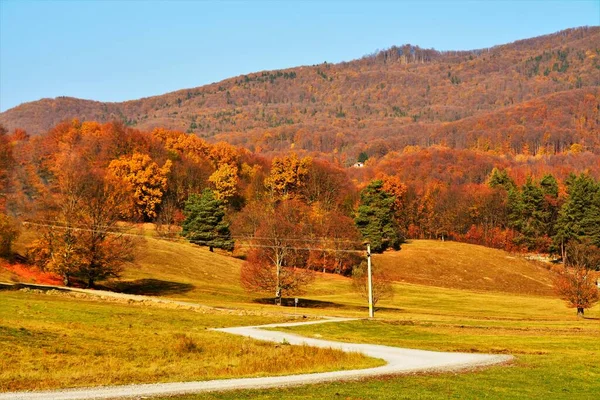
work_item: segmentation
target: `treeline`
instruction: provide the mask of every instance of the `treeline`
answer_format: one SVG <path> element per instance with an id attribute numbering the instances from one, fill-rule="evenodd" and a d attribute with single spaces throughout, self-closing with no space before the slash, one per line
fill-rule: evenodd
<path id="1" fill-rule="evenodd" d="M 72 121 L 58 125 L 43 136 L 29 137 L 23 130 L 0 130 L 0 164 L 2 248 L 6 257 L 18 230 L 17 221 L 29 221 L 37 234 L 24 257 L 44 270 L 55 272 L 67 283 L 77 279 L 90 287 L 100 280 L 119 275 L 125 263 L 132 259 L 137 238 L 128 234 L 125 223 L 154 222 L 160 235 L 172 239 L 181 235 L 194 243 L 227 250 L 248 245 L 247 260 L 242 275 L 245 286 L 262 289 L 277 287 L 279 296 L 299 290 L 315 270 L 349 275 L 359 262 L 356 252 L 364 250 L 363 241 L 368 239 L 374 252 L 398 248 L 407 237 L 457 240 L 515 251 L 552 252 L 565 257 L 566 244 L 573 241 L 600 245 L 600 185 L 596 175 L 582 174 L 555 177 L 543 168 L 536 174 L 511 176 L 511 164 L 468 152 L 458 153 L 445 149 L 412 149 L 407 155 L 413 159 L 410 164 L 395 164 L 393 157 L 366 168 L 343 168 L 334 163 L 291 152 L 270 159 L 224 143 L 210 144 L 192 134 L 158 128 L 146 133 L 122 124 Z"/>

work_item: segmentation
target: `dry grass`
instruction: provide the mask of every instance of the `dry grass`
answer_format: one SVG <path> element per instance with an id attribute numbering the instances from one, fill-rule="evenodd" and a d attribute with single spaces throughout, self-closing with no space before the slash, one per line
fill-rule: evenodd
<path id="1" fill-rule="evenodd" d="M 414 240 L 407 244 L 398 252 L 387 252 L 373 257 L 373 262 L 388 272 L 392 279 L 401 282 L 450 288 L 542 295 L 553 295 L 551 274 L 543 263 L 526 260 L 520 256 L 503 251 L 476 245 L 455 242 L 428 240 Z"/>
<path id="2" fill-rule="evenodd" d="M 0 291 L 0 391 L 28 390 L 117 384 L 201 380 L 248 376 L 260 376 L 316 372 L 381 365 L 380 361 L 336 350 L 274 344 L 208 330 L 213 327 L 269 323 L 290 319 L 281 317 L 251 316 L 203 310 L 199 312 L 113 303 L 17 291 Z"/>

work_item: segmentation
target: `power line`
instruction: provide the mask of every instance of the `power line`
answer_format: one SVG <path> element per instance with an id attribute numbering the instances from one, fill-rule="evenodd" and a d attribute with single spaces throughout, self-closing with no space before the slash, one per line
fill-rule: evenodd
<path id="1" fill-rule="evenodd" d="M 78 231 L 96 233 L 102 233 L 112 235 L 137 237 L 148 238 L 149 236 L 141 234 L 122 232 L 116 232 L 104 229 L 80 228 L 82 227 L 42 223 L 29 221 L 24 221 L 22 225 L 27 225 L 57 229 Z M 365 250 L 351 249 L 344 249 L 313 247 L 301 247 L 282 245 L 279 246 L 273 245 L 238 243 L 237 244 L 238 247 L 258 248 L 267 248 L 276 249 L 281 248 L 293 250 L 316 251 L 346 252 L 351 253 L 362 252 Z M 191 240 L 187 240 L 182 238 L 152 237 L 153 239 L 173 242 L 190 243 L 197 244 L 202 242 Z M 292 241 L 297 240 L 303 240 L 298 238 L 269 238 L 264 237 L 260 239 L 276 240 L 275 239 Z M 236 237 L 251 241 L 257 238 L 252 237 Z M 225 236 L 216 236 L 222 238 L 228 238 Z"/>
<path id="2" fill-rule="evenodd" d="M 250 244 L 240 244 L 241 247 L 258 248 L 272 248 L 276 249 L 281 248 L 296 250 L 315 251 L 322 251 L 345 252 L 350 252 L 354 253 L 359 252 L 364 252 L 365 250 L 338 249 L 324 248 L 317 248 L 301 247 L 279 246 L 264 245 Z"/>

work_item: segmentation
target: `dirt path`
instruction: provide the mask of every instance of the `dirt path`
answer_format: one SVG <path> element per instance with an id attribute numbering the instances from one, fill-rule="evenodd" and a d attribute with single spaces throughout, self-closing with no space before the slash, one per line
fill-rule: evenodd
<path id="1" fill-rule="evenodd" d="M 366 369 L 270 377 L 229 379 L 204 381 L 143 384 L 49 391 L 0 393 L 0 400 L 64 400 L 87 399 L 105 399 L 154 396 L 217 391 L 282 387 L 352 379 L 426 371 L 454 371 L 503 363 L 513 359 L 508 355 L 497 355 L 438 352 L 408 349 L 378 345 L 347 343 L 309 338 L 289 333 L 260 329 L 325 323 L 331 323 L 352 320 L 345 318 L 329 318 L 324 320 L 293 323 L 285 323 L 256 326 L 214 329 L 218 331 L 250 337 L 255 339 L 276 342 L 287 342 L 293 345 L 305 344 L 317 347 L 333 348 L 348 352 L 359 352 L 371 357 L 383 359 L 387 364 L 379 367 Z"/>

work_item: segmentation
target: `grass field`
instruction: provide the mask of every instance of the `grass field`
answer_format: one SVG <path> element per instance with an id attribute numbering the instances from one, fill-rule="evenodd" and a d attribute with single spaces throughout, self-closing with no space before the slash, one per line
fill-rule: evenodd
<path id="1" fill-rule="evenodd" d="M 0 391 L 6 391 L 149 382 L 200 380 L 247 376 L 262 376 L 368 367 L 381 365 L 381 361 L 335 350 L 293 346 L 262 342 L 214 331 L 206 328 L 268 323 L 291 319 L 287 317 L 256 315 L 231 312 L 205 311 L 199 312 L 173 308 L 160 308 L 129 304 L 108 303 L 82 298 L 4 290 L 0 294 Z"/>
<path id="2" fill-rule="evenodd" d="M 296 333 L 323 338 L 434 350 L 513 354 L 517 358 L 510 366 L 498 366 L 467 373 L 422 374 L 344 383 L 326 384 L 289 389 L 209 394 L 177 397 L 183 399 L 262 399 L 319 399 L 323 398 L 366 399 L 524 398 L 581 399 L 596 398 L 600 390 L 600 306 L 587 310 L 585 319 L 576 319 L 575 312 L 551 294 L 551 274 L 545 267 L 502 251 L 453 242 L 415 241 L 403 246 L 403 251 L 374 256 L 374 263 L 394 277 L 394 299 L 377 304 L 376 320 L 293 328 Z M 13 358 L 0 362 L 2 388 L 34 388 L 93 384 L 196 379 L 273 374 L 266 361 L 246 370 L 244 358 L 288 361 L 285 371 L 277 365 L 277 372 L 305 371 L 340 367 L 365 366 L 374 361 L 361 358 L 342 359 L 340 354 L 309 353 L 314 350 L 262 344 L 235 337 L 227 339 L 228 356 L 219 358 L 217 348 L 206 343 L 214 340 L 216 333 L 204 329 L 213 326 L 254 324 L 287 318 L 282 313 L 296 312 L 291 307 L 276 307 L 243 291 L 238 283 L 241 260 L 187 244 L 165 242 L 149 237 L 142 246 L 138 260 L 127 268 L 121 282 L 107 282 L 107 286 L 130 293 L 146 294 L 271 314 L 259 317 L 213 314 L 207 316 L 184 310 L 168 310 L 85 301 L 84 306 L 74 300 L 11 292 L 0 292 L 0 337 Z M 316 280 L 301 299 L 298 314 L 366 317 L 365 301 L 354 293 L 349 278 L 319 273 Z M 203 351 L 176 356 L 186 344 L 181 334 L 187 334 Z M 178 357 L 180 367 L 175 370 L 161 363 L 163 357 Z M 289 363 L 291 351 L 304 352 L 304 364 Z M 75 368 L 79 361 L 89 365 L 88 369 Z M 105 349 L 117 348 L 118 357 Z M 238 349 L 250 348 L 249 356 Z M 328 361 L 315 366 L 320 357 Z M 32 360 L 46 359 L 40 366 Z"/>
<path id="3" fill-rule="evenodd" d="M 308 327 L 282 328 L 308 336 L 343 341 L 384 344 L 393 346 L 446 351 L 497 353 L 515 355 L 516 360 L 507 366 L 498 366 L 463 373 L 419 374 L 361 381 L 327 384 L 280 390 L 246 391 L 197 396 L 182 396 L 175 399 L 346 399 L 538 399 L 597 399 L 600 391 L 600 306 L 587 311 L 587 319 L 578 319 L 573 310 L 566 309 L 560 301 L 541 297 L 496 295 L 506 300 L 497 305 L 489 295 L 471 292 L 466 300 L 472 307 L 454 305 L 444 307 L 451 292 L 422 288 L 430 299 L 417 308 L 418 297 L 413 298 L 413 306 L 398 313 L 391 310 L 380 311 L 373 321 L 364 320 Z M 455 290 L 457 297 L 467 296 L 463 291 Z M 412 292 L 402 299 L 407 300 L 416 293 Z"/>

